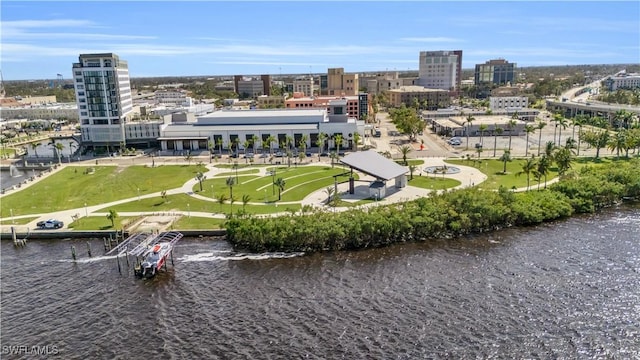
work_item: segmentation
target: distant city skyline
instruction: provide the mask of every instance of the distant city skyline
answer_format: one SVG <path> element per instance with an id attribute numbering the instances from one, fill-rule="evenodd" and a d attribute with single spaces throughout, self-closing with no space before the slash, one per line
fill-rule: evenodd
<path id="1" fill-rule="evenodd" d="M 525 2 L 441 2 L 431 1 L 391 2 L 337 1 L 315 2 L 233 2 L 211 1 L 187 2 L 78 2 L 74 1 L 38 2 L 1 1 L 1 69 L 4 80 L 53 79 L 60 73 L 66 79 L 71 78 L 71 67 L 80 54 L 113 52 L 128 62 L 131 77 L 241 75 L 308 73 L 326 73 L 328 68 L 341 67 L 347 72 L 384 71 L 418 71 L 419 51 L 463 50 L 463 68 L 468 69 L 492 59 L 502 58 L 521 67 L 561 65 L 640 63 L 640 1 L 606 2 L 547 1 Z"/>

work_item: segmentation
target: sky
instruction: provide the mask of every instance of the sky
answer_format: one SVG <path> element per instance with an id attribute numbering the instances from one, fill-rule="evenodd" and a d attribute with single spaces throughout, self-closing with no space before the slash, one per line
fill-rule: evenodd
<path id="1" fill-rule="evenodd" d="M 472 68 L 491 59 L 502 58 L 521 67 L 555 65 L 640 63 L 640 2 L 579 1 L 469 1 L 263 1 L 259 2 L 237 1 L 144 1 L 140 2 L 118 1 L 4 1 L 0 2 L 1 35 L 0 69 L 5 80 L 55 79 L 58 74 L 71 79 L 71 67 L 80 54 L 112 52 L 128 62 L 130 77 L 280 74 L 301 73 L 325 73 L 330 67 L 343 67 L 345 72 L 418 70 L 419 51 L 442 50 L 463 50 L 463 68 Z"/>

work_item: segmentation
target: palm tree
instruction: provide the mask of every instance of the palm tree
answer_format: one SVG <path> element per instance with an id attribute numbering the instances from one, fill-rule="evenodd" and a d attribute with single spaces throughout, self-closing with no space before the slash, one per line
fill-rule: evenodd
<path id="1" fill-rule="evenodd" d="M 283 178 L 279 178 L 275 180 L 275 185 L 278 189 L 278 199 L 280 202 L 281 198 L 281 193 L 284 189 L 286 184 L 285 180 Z"/>
<path id="2" fill-rule="evenodd" d="M 551 159 L 550 159 L 546 154 L 539 158 L 541 159 L 537 162 L 537 166 L 536 171 L 539 175 L 544 176 L 545 182 L 544 188 L 546 189 L 547 180 L 547 176 L 552 163 Z"/>
<path id="3" fill-rule="evenodd" d="M 565 174 L 567 170 L 571 168 L 572 156 L 573 156 L 570 149 L 566 147 L 561 147 L 556 150 L 553 158 L 558 168 L 558 172 L 561 176 Z"/>
<path id="4" fill-rule="evenodd" d="M 293 137 L 289 136 L 291 135 L 286 135 L 285 138 L 285 146 L 287 150 L 291 149 L 292 146 L 295 146 Z"/>
<path id="5" fill-rule="evenodd" d="M 354 144 L 353 150 L 356 151 L 357 151 L 360 138 L 361 138 L 358 132 L 354 132 L 353 134 Z"/>
<path id="6" fill-rule="evenodd" d="M 529 158 L 522 164 L 522 166 L 521 171 L 520 171 L 514 175 L 519 176 L 525 174 L 527 178 L 527 191 L 529 190 L 530 186 L 530 177 L 531 173 L 535 171 L 537 165 L 534 157 L 533 156 Z"/>
<path id="7" fill-rule="evenodd" d="M 329 204 L 331 200 L 332 196 L 334 193 L 334 187 L 328 186 L 330 187 L 325 188 L 324 190 L 327 195 L 327 198 L 326 203 Z"/>
<path id="8" fill-rule="evenodd" d="M 341 146 L 343 141 L 343 137 L 342 134 L 338 134 L 334 136 L 335 145 L 337 150 L 336 153 L 339 160 L 340 146 Z"/>
<path id="9" fill-rule="evenodd" d="M 406 166 L 408 165 L 407 158 L 408 153 L 412 151 L 412 149 L 411 147 L 407 145 L 402 145 L 404 146 L 400 146 L 399 149 L 402 155 L 404 165 Z"/>
<path id="10" fill-rule="evenodd" d="M 467 141 L 467 150 L 469 147 L 469 138 L 472 122 L 476 119 L 470 114 L 466 117 L 467 131 L 466 129 Z"/>
<path id="11" fill-rule="evenodd" d="M 526 135 L 525 153 L 525 157 L 529 156 L 528 155 L 529 141 L 528 141 L 530 133 L 534 133 L 535 132 L 535 128 L 533 125 L 527 124 L 524 129 L 525 129 Z"/>
<path id="12" fill-rule="evenodd" d="M 52 145 L 56 151 L 55 152 L 58 158 L 59 163 L 61 164 L 61 161 L 62 151 L 64 148 L 64 144 L 63 144 L 59 142 Z"/>
<path id="13" fill-rule="evenodd" d="M 299 147 L 302 149 L 301 152 L 306 155 L 307 143 L 309 140 L 309 136 L 305 134 L 303 135 L 302 135 L 299 141 Z"/>
<path id="14" fill-rule="evenodd" d="M 222 206 L 227 199 L 226 194 L 222 193 L 221 193 L 216 196 L 216 199 L 220 205 L 220 211 L 222 214 Z"/>
<path id="15" fill-rule="evenodd" d="M 488 129 L 488 125 L 484 124 L 482 124 L 479 126 L 480 136 L 480 144 L 483 145 L 483 138 L 484 132 Z"/>
<path id="16" fill-rule="evenodd" d="M 257 149 L 257 144 L 259 140 L 259 138 L 258 136 L 254 134 L 251 139 L 251 144 L 253 149 L 253 153 L 255 154 Z"/>
<path id="17" fill-rule="evenodd" d="M 34 155 L 35 153 L 36 158 L 39 158 L 37 151 L 38 146 L 42 145 L 41 144 L 40 142 L 32 142 L 30 145 L 33 150 L 34 150 Z"/>
<path id="18" fill-rule="evenodd" d="M 625 129 L 621 129 L 623 130 L 618 131 L 614 136 L 609 139 L 607 146 L 612 151 L 616 150 L 616 157 L 619 158 L 620 156 L 620 150 L 624 151 L 626 149 L 627 139 L 627 134 Z"/>
<path id="19" fill-rule="evenodd" d="M 563 117 L 560 117 L 556 124 L 558 127 L 558 140 L 557 145 L 561 144 L 561 132 L 563 129 L 567 129 L 569 124 L 567 119 Z"/>
<path id="20" fill-rule="evenodd" d="M 587 119 L 588 118 L 584 115 L 577 115 L 572 121 L 572 138 L 575 138 L 575 128 L 577 125 L 578 129 L 578 133 L 577 152 L 578 157 L 579 155 L 581 139 L 582 126 L 586 123 Z"/>
<path id="21" fill-rule="evenodd" d="M 251 142 L 249 140 L 245 140 L 243 143 L 244 153 L 246 156 L 247 150 L 251 145 Z"/>
<path id="22" fill-rule="evenodd" d="M 539 121 L 537 127 L 538 130 L 540 130 L 539 135 L 539 141 L 538 152 L 538 156 L 540 156 L 541 144 L 542 129 L 547 125 L 547 123 L 543 121 Z"/>
<path id="23" fill-rule="evenodd" d="M 197 172 L 197 174 L 195 178 L 199 183 L 200 192 L 204 191 L 203 190 L 202 186 L 202 182 L 205 178 L 206 180 L 206 175 L 205 175 L 201 172 Z"/>
<path id="24" fill-rule="evenodd" d="M 508 149 L 511 150 L 512 138 L 513 129 L 514 127 L 517 123 L 517 121 L 512 118 L 512 119 L 508 121 L 507 126 L 509 130 L 509 142 Z M 514 116 L 517 116 L 517 113 L 515 113 Z"/>
<path id="25" fill-rule="evenodd" d="M 235 186 L 235 181 L 234 177 L 228 177 L 226 180 L 226 185 L 229 187 L 230 191 L 230 198 L 234 197 L 233 196 L 233 191 L 232 191 L 234 184 Z"/>
<path id="26" fill-rule="evenodd" d="M 245 213 L 245 209 L 247 204 L 249 203 L 251 199 L 250 195 L 246 194 L 242 196 L 243 209 L 243 213 Z"/>
<path id="27" fill-rule="evenodd" d="M 119 216 L 116 210 L 110 209 L 107 215 L 106 214 L 107 219 L 109 219 L 111 223 L 111 227 L 114 227 L 115 225 L 115 221 Z"/>
<path id="28" fill-rule="evenodd" d="M 503 130 L 503 129 L 494 124 L 494 148 L 493 155 L 494 159 L 496 157 L 497 141 L 497 137 L 502 134 Z"/>
<path id="29" fill-rule="evenodd" d="M 415 165 L 411 165 L 409 166 L 410 176 L 410 180 L 413 180 L 413 175 L 415 171 L 417 168 L 417 166 Z"/>
<path id="30" fill-rule="evenodd" d="M 321 153 L 324 149 L 324 144 L 327 137 L 327 135 L 326 134 L 321 132 L 321 134 L 320 132 L 316 141 L 316 145 L 318 146 L 318 158 L 320 158 L 320 155 Z"/>
<path id="31" fill-rule="evenodd" d="M 232 197 L 229 198 L 230 206 L 230 210 L 229 217 L 230 219 L 233 215 L 233 204 L 235 203 L 236 199 L 236 198 L 232 196 Z"/>
<path id="32" fill-rule="evenodd" d="M 545 146 L 545 155 L 552 161 L 553 161 L 553 157 L 554 151 L 556 148 L 556 146 L 554 142 L 552 141 L 548 141 Z"/>
<path id="33" fill-rule="evenodd" d="M 269 144 L 269 147 L 270 155 L 273 156 L 273 144 L 276 140 L 276 139 L 273 135 L 269 135 L 265 141 Z"/>
<path id="34" fill-rule="evenodd" d="M 220 155 L 222 155 L 222 151 L 223 141 L 222 137 L 220 137 L 216 139 L 216 144 L 219 148 Z"/>
<path id="35" fill-rule="evenodd" d="M 552 118 L 551 121 L 555 123 L 554 134 L 554 145 L 556 145 L 556 135 L 558 127 L 558 124 L 563 117 L 561 113 L 555 113 Z"/>
<path id="36" fill-rule="evenodd" d="M 503 154 L 500 158 L 499 160 L 503 162 L 503 173 L 506 174 L 506 170 L 507 162 L 511 162 L 512 160 L 510 155 L 510 151 L 509 149 L 505 149 Z"/>

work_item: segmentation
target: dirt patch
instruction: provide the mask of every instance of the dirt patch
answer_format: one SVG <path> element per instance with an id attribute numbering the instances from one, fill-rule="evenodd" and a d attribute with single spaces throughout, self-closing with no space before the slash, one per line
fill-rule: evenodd
<path id="1" fill-rule="evenodd" d="M 128 231 L 135 232 L 148 232 L 157 231 L 161 232 L 169 229 L 173 223 L 179 219 L 180 215 L 155 215 L 151 216 L 145 216 L 130 227 Z"/>

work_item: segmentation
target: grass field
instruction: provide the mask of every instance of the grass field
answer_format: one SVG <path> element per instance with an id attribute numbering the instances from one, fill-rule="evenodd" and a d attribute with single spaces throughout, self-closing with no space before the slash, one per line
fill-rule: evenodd
<path id="1" fill-rule="evenodd" d="M 487 180 L 477 185 L 480 189 L 497 190 L 501 185 L 509 189 L 514 188 L 521 188 L 527 186 L 527 177 L 523 174 L 519 176 L 515 174 L 520 172 L 525 161 L 523 158 L 514 158 L 511 162 L 507 162 L 507 173 L 503 173 L 504 162 L 494 159 L 482 159 L 481 163 L 465 160 L 446 160 L 447 163 L 458 165 L 471 166 L 476 168 L 487 176 Z M 547 182 L 557 176 L 557 167 L 552 167 L 547 177 Z M 533 174 L 530 177 L 530 187 L 538 186 L 534 179 Z M 543 178 L 542 184 L 545 182 Z"/>
<path id="2" fill-rule="evenodd" d="M 87 217 L 82 217 L 68 225 L 71 228 L 75 230 L 121 230 L 123 227 L 123 223 L 127 221 L 130 217 L 117 217 L 114 221 L 114 227 L 111 226 L 111 221 L 105 216 L 91 216 Z"/>
<path id="3" fill-rule="evenodd" d="M 187 181 L 193 177 L 200 169 L 197 165 L 187 166 L 164 165 L 152 168 L 141 166 L 129 166 L 125 167 L 107 166 L 67 167 L 34 184 L 27 189 L 3 197 L 0 209 L 0 217 L 9 217 L 9 209 L 18 209 L 21 214 L 48 212 L 83 207 L 85 203 L 89 206 L 161 191 L 182 186 Z M 89 168 L 95 169 L 94 173 L 84 173 Z"/>
<path id="4" fill-rule="evenodd" d="M 28 223 L 36 219 L 38 217 L 27 217 L 25 218 L 16 219 L 10 220 L 4 220 L 0 221 L 0 224 L 3 225 L 23 225 Z"/>
<path id="5" fill-rule="evenodd" d="M 421 188 L 437 190 L 447 189 L 455 187 L 460 185 L 462 183 L 460 181 L 453 179 L 436 177 L 422 176 L 414 176 L 413 180 L 410 180 L 406 183 L 409 185 Z"/>

